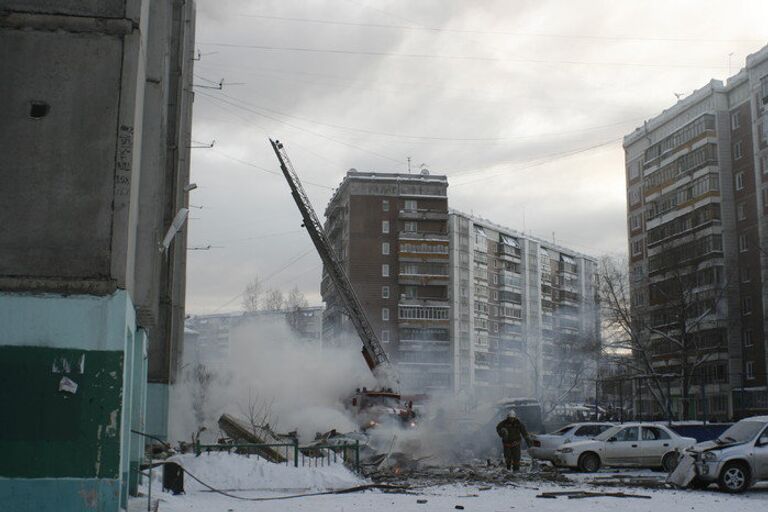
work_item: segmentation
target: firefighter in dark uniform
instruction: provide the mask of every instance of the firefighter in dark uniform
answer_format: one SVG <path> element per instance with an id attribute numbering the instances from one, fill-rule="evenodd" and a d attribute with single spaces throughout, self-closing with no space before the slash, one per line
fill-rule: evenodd
<path id="1" fill-rule="evenodd" d="M 505 462 L 507 470 L 512 469 L 517 472 L 520 468 L 521 448 L 521 443 L 523 438 L 530 447 L 531 439 L 524 424 L 517 418 L 514 410 L 510 410 L 506 418 L 497 425 L 496 430 L 503 443 L 503 450 Z"/>

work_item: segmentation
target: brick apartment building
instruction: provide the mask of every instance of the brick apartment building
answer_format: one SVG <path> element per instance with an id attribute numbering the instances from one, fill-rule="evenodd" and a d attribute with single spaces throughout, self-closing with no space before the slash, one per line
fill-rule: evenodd
<path id="1" fill-rule="evenodd" d="M 670 289 L 687 295 L 687 320 L 696 349 L 707 357 L 693 372 L 689 399 L 681 403 L 682 390 L 677 380 L 672 386 L 675 412 L 686 409 L 690 415 L 704 413 L 716 417 L 741 417 L 768 411 L 768 393 L 766 386 L 766 272 L 768 268 L 768 100 L 768 46 L 747 58 L 746 67 L 723 83 L 715 80 L 680 101 L 625 137 L 630 273 L 633 314 L 647 326 L 658 343 L 654 345 L 654 369 L 659 373 L 679 373 L 683 356 L 663 337 L 680 338 L 680 327 L 675 327 L 676 313 L 670 304 Z M 643 410 L 659 409 L 650 399 L 639 405 Z"/>

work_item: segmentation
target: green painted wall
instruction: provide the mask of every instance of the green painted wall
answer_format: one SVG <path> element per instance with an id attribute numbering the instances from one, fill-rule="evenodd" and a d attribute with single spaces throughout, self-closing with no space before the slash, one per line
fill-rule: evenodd
<path id="1" fill-rule="evenodd" d="M 4 419 L 0 434 L 0 477 L 33 478 L 56 477 L 117 479 L 120 474 L 120 442 L 123 372 L 123 351 L 84 350 L 30 346 L 0 346 L 0 410 Z M 61 379 L 67 377 L 78 385 L 75 393 L 59 390 Z M 80 360 L 84 363 L 80 374 Z"/>

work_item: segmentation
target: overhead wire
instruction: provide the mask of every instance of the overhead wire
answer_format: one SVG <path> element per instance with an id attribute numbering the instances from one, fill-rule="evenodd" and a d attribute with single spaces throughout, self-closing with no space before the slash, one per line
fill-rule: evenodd
<path id="1" fill-rule="evenodd" d="M 285 270 L 297 262 L 310 253 L 314 250 L 314 246 L 288 261 L 285 265 L 274 271 L 259 281 L 263 284 L 269 281 L 269 280 Z M 213 311 L 214 314 L 219 311 L 244 295 L 245 291 L 238 294 L 227 301 Z"/>
<path id="2" fill-rule="evenodd" d="M 369 28 L 416 31 L 421 31 L 433 33 L 458 33 L 480 35 L 497 35 L 519 37 L 527 37 L 565 39 L 575 39 L 605 41 L 604 40 L 650 42 L 681 42 L 704 43 L 751 43 L 762 42 L 758 39 L 726 38 L 722 39 L 687 37 L 659 37 L 647 36 L 568 34 L 525 32 L 501 30 L 457 29 L 453 28 L 387 24 L 383 23 L 357 22 L 267 15 L 255 14 L 242 14 L 243 17 L 278 21 Z"/>
<path id="3" fill-rule="evenodd" d="M 413 140 L 462 142 L 506 142 L 510 141 L 544 137 L 550 137 L 572 133 L 604 129 L 642 121 L 645 117 L 613 123 L 605 125 L 587 127 L 564 131 L 505 137 L 454 137 L 419 135 L 408 135 L 334 124 L 291 114 L 253 103 L 243 99 L 219 91 L 217 94 L 256 109 L 302 121 L 332 128 L 374 135 Z"/>
<path id="4" fill-rule="evenodd" d="M 532 168 L 547 164 L 559 160 L 590 151 L 619 142 L 623 139 L 621 137 L 590 146 L 553 155 L 553 157 L 534 162 L 529 165 L 499 172 L 476 179 L 456 184 L 451 184 L 452 188 L 463 186 L 506 174 L 520 172 Z"/>
<path id="5" fill-rule="evenodd" d="M 364 50 L 359 50 L 279 46 L 209 41 L 198 41 L 197 44 L 216 47 L 249 49 L 270 52 L 285 52 L 323 54 L 349 55 L 427 59 L 459 60 L 485 62 L 505 62 L 523 64 L 566 65 L 631 67 L 652 68 L 713 69 L 723 70 L 729 66 L 690 64 L 642 62 L 581 61 L 575 60 L 546 59 L 508 58 L 480 56 L 447 55 L 415 53 L 404 53 Z"/>
<path id="6" fill-rule="evenodd" d="M 234 103 L 223 98 L 217 97 L 213 95 L 198 91 L 197 94 L 201 94 L 214 100 L 236 107 L 254 114 L 263 117 L 273 120 L 300 131 L 311 134 L 317 137 L 342 145 L 400 164 L 404 164 L 405 161 L 376 152 L 342 141 L 333 138 L 309 129 L 301 127 L 284 120 L 248 107 Z"/>

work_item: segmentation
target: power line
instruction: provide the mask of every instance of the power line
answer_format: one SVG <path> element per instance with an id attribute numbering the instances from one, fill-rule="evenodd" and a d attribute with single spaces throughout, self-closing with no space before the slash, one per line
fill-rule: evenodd
<path id="1" fill-rule="evenodd" d="M 253 108 L 263 110 L 275 114 L 298 120 L 332 128 L 388 137 L 416 140 L 460 142 L 502 142 L 544 137 L 550 137 L 567 134 L 588 131 L 604 129 L 642 121 L 645 117 L 604 125 L 587 127 L 564 131 L 507 137 L 480 137 L 476 138 L 462 137 L 447 137 L 416 135 L 405 135 L 362 128 L 352 127 L 319 121 L 283 112 L 273 109 L 255 104 L 222 92 L 218 94 Z"/>
<path id="2" fill-rule="evenodd" d="M 478 56 L 447 55 L 387 52 L 359 50 L 309 48 L 303 47 L 287 47 L 263 45 L 219 42 L 199 42 L 196 44 L 219 47 L 248 49 L 264 51 L 274 51 L 321 54 L 353 55 L 383 57 L 394 57 L 424 59 L 462 60 L 485 62 L 507 62 L 524 64 L 569 65 L 611 66 L 626 67 L 706 69 L 727 69 L 728 66 L 681 64 L 647 63 L 627 62 L 610 62 L 588 61 L 505 58 Z"/>
<path id="3" fill-rule="evenodd" d="M 267 169 L 251 162 L 246 161 L 238 158 L 224 153 L 217 149 L 213 149 L 212 152 L 230 160 L 234 161 L 239 163 L 256 169 L 262 172 L 271 174 L 279 176 L 283 176 L 282 172 L 275 171 Z M 333 188 L 326 185 L 321 184 L 303 180 L 302 183 L 330 190 L 333 190 Z"/>
<path id="4" fill-rule="evenodd" d="M 605 41 L 607 40 L 653 42 L 683 42 L 706 43 L 748 43 L 763 42 L 758 39 L 718 39 L 687 37 L 660 37 L 638 36 L 606 35 L 566 34 L 508 31 L 481 30 L 477 29 L 456 29 L 441 27 L 434 27 L 377 23 L 354 22 L 291 17 L 250 14 L 246 14 L 245 17 L 279 21 L 329 25 L 413 31 L 421 31 L 433 33 L 457 33 L 483 35 L 498 35 L 518 37 L 528 37 L 566 39 L 575 39 Z"/>
<path id="5" fill-rule="evenodd" d="M 226 100 L 206 93 L 199 92 L 196 94 L 201 94 L 212 99 L 235 107 L 247 111 L 256 115 L 270 119 L 278 122 L 295 129 L 338 144 L 342 145 L 385 159 L 392 161 L 399 164 L 404 164 L 405 162 L 389 156 L 379 153 L 342 141 L 332 138 L 312 130 L 301 127 L 278 118 Z"/>
<path id="6" fill-rule="evenodd" d="M 494 177 L 512 172 L 518 172 L 549 163 L 578 154 L 586 152 L 615 143 L 621 141 L 623 138 L 617 138 L 587 147 L 574 150 L 553 155 L 553 158 L 545 159 L 522 167 L 496 173 L 478 179 L 456 184 L 452 184 L 451 187 L 453 188 L 487 180 Z"/>
<path id="7" fill-rule="evenodd" d="M 215 107 L 222 110 L 246 123 L 254 126 L 262 131 L 265 135 L 269 136 L 270 132 L 264 127 L 254 121 L 253 119 L 240 115 L 240 113 L 228 106 L 219 104 L 215 102 L 211 102 L 210 104 Z M 308 148 L 302 144 L 292 141 L 292 145 L 332 165 L 336 168 L 343 167 L 343 165 L 328 158 Z"/>
<path id="8" fill-rule="evenodd" d="M 288 263 L 276 270 L 260 281 L 261 285 L 265 283 L 294 264 L 314 250 L 314 247 L 311 248 L 292 259 Z M 214 310 L 213 313 L 215 313 L 219 311 L 236 300 L 242 297 L 246 293 L 244 291 L 238 294 Z"/>

